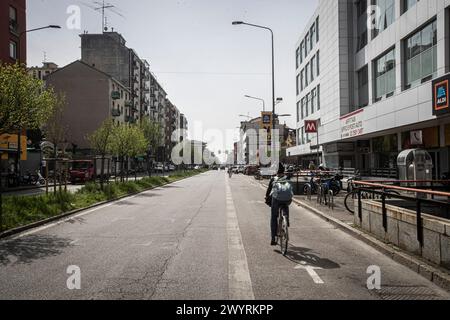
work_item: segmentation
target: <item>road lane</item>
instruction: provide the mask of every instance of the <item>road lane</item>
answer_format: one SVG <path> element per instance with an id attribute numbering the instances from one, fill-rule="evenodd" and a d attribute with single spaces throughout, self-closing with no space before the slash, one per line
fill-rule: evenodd
<path id="1" fill-rule="evenodd" d="M 295 205 L 291 205 L 291 226 L 290 230 L 291 244 L 287 257 L 282 256 L 278 247 L 270 247 L 270 208 L 264 204 L 265 191 L 255 179 L 240 175 L 231 177 L 230 183 L 246 252 L 254 291 L 256 299 L 387 299 L 395 298 L 424 299 L 450 298 L 450 295 L 416 273 L 401 265 L 362 242 L 350 236 L 309 212 Z M 368 267 L 374 265 L 379 266 L 381 270 L 381 278 L 384 289 L 378 293 L 369 291 L 366 285 L 369 276 L 366 272 Z M 314 271 L 318 277 L 312 276 L 309 271 Z"/>
<path id="2" fill-rule="evenodd" d="M 15 238 L 0 241 L 0 299 L 215 299 L 224 300 L 236 298 L 236 293 L 244 293 L 246 299 L 326 299 L 435 298 L 449 298 L 448 294 L 415 273 L 393 261 L 370 247 L 337 229 L 305 210 L 292 206 L 291 229 L 291 245 L 288 257 L 282 257 L 277 248 L 269 247 L 269 209 L 263 202 L 264 190 L 253 178 L 234 175 L 230 180 L 224 172 L 210 172 L 134 196 L 81 214 L 49 227 L 39 228 Z M 372 265 L 380 266 L 382 273 L 383 294 L 370 292 L 366 287 L 367 268 Z M 66 271 L 71 264 L 81 268 L 81 290 L 68 290 L 66 283 L 69 276 Z"/>

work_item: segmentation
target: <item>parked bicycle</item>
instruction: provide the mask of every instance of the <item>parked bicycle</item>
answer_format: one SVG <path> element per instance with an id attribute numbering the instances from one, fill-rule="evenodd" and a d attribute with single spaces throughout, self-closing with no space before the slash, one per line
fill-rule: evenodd
<path id="1" fill-rule="evenodd" d="M 359 192 L 358 188 L 353 188 L 353 190 L 347 194 L 344 200 L 344 204 L 347 210 L 352 214 L 354 214 L 354 202 L 358 197 L 358 192 Z M 365 192 L 361 192 L 361 199 L 363 199 L 380 200 L 382 196 L 380 195 L 376 195 L 372 193 Z M 383 190 L 385 194 L 400 195 L 400 193 L 394 190 L 384 189 L 386 190 Z M 385 198 L 390 199 L 389 195 Z"/>

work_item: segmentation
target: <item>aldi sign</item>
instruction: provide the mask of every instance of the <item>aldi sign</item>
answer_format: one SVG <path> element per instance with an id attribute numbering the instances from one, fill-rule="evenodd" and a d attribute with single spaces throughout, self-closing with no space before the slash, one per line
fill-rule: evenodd
<path id="1" fill-rule="evenodd" d="M 437 79 L 432 82 L 433 94 L 433 115 L 437 116 L 446 114 L 450 112 L 449 96 L 449 92 L 450 74 L 445 76 Z"/>

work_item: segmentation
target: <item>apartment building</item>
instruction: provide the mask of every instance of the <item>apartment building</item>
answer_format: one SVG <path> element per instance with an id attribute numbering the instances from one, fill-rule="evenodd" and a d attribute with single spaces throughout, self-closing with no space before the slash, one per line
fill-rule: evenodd
<path id="1" fill-rule="evenodd" d="M 88 154 L 91 148 L 87 136 L 97 130 L 106 119 L 112 118 L 115 123 L 134 123 L 137 121 L 130 109 L 132 94 L 129 89 L 120 82 L 109 75 L 81 61 L 76 61 L 48 75 L 46 78 L 47 85 L 53 87 L 56 93 L 64 93 L 66 101 L 66 106 L 63 117 L 63 124 L 67 129 L 67 140 L 70 146 L 75 147 L 78 151 Z"/>
<path id="2" fill-rule="evenodd" d="M 27 47 L 26 42 L 27 37 L 25 32 L 26 28 L 26 0 L 2 0 L 0 3 L 0 62 L 7 63 L 14 63 L 18 62 L 26 64 L 26 59 L 27 55 L 26 51 Z"/>
<path id="3" fill-rule="evenodd" d="M 150 103 L 149 98 L 150 90 L 150 72 L 148 62 L 139 58 L 138 54 L 133 49 L 126 47 L 126 42 L 122 35 L 116 32 L 105 32 L 101 34 L 91 34 L 85 33 L 81 35 L 81 60 L 89 65 L 110 75 L 122 83 L 127 89 L 131 91 L 131 100 L 130 111 L 133 117 L 138 120 L 143 116 L 150 113 Z"/>
<path id="4" fill-rule="evenodd" d="M 297 43 L 295 49 L 297 96 L 297 145 L 287 152 L 305 165 L 311 161 L 315 161 L 317 152 L 321 153 L 323 162 L 329 167 L 340 167 L 357 168 L 377 175 L 396 170 L 396 158 L 401 150 L 412 148 L 424 148 L 432 155 L 434 165 L 433 178 L 439 178 L 442 173 L 449 171 L 450 135 L 450 115 L 447 101 L 448 90 L 446 86 L 450 63 L 450 0 L 335 0 L 319 0 L 317 9 Z M 319 120 L 318 144 L 316 135 L 305 133 L 305 120 Z"/>
<path id="5" fill-rule="evenodd" d="M 37 79 L 44 81 L 46 76 L 58 70 L 58 65 L 52 62 L 43 62 L 43 64 L 41 67 L 37 66 L 31 67 L 27 69 L 28 74 Z"/>

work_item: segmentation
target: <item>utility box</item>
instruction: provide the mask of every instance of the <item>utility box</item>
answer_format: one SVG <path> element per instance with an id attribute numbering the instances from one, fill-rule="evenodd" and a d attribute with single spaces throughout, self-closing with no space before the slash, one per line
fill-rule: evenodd
<path id="1" fill-rule="evenodd" d="M 412 187 L 421 187 L 428 186 L 431 184 L 423 181 L 432 181 L 432 176 L 433 164 L 432 159 L 430 155 L 426 150 L 420 149 L 409 149 L 401 152 L 397 159 L 397 164 L 399 171 L 399 179 L 402 181 L 414 181 L 406 183 L 407 186 Z M 417 194 L 417 196 L 422 198 L 427 196 L 423 194 Z"/>

